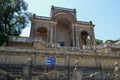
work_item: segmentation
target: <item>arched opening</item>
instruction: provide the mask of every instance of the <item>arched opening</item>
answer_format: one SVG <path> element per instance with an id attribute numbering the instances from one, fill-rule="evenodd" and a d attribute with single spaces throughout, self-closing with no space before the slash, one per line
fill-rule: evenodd
<path id="1" fill-rule="evenodd" d="M 85 45 L 90 44 L 91 40 L 90 42 L 90 37 L 88 33 L 86 31 L 82 31 L 81 34 L 81 38 L 80 36 L 82 45 Z"/>
<path id="2" fill-rule="evenodd" d="M 71 22 L 66 18 L 59 18 L 58 20 L 57 18 L 57 22 L 56 33 L 56 40 L 60 45 L 61 46 L 72 46 L 71 33 L 72 35 L 71 31 L 72 33 L 71 28 Z"/>
<path id="3" fill-rule="evenodd" d="M 42 40 L 47 41 L 47 29 L 45 27 L 41 27 L 37 29 L 37 31 L 36 36 L 41 38 Z"/>

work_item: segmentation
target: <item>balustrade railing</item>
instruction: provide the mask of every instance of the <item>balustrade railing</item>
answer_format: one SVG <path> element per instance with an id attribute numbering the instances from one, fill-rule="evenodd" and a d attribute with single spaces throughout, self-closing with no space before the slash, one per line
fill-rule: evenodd
<path id="1" fill-rule="evenodd" d="M 105 48 L 109 47 L 107 48 L 119 48 L 120 50 L 120 45 L 110 44 L 102 44 L 100 45 L 91 45 L 93 46 L 89 45 L 83 45 L 83 48 L 81 49 L 88 50 L 97 50 Z"/>
<path id="2" fill-rule="evenodd" d="M 26 37 L 21 37 L 9 36 L 9 41 L 16 42 L 41 42 L 41 39 L 40 38 L 36 38 Z"/>
<path id="3" fill-rule="evenodd" d="M 66 47 L 58 47 L 58 49 L 71 51 L 80 51 L 82 49 L 79 47 L 68 47 L 64 46 Z"/>
<path id="4" fill-rule="evenodd" d="M 16 42 L 25 42 L 23 43 L 28 42 L 32 42 L 33 43 L 38 42 L 42 44 L 44 45 L 42 46 L 45 46 L 47 48 L 54 48 L 66 50 L 75 51 L 88 50 L 97 50 L 102 49 L 107 47 L 112 48 L 120 48 L 120 45 L 111 44 L 107 44 L 95 45 L 83 45 L 82 48 L 78 47 L 71 47 L 63 46 L 59 46 L 59 44 L 57 43 L 52 43 L 52 44 L 48 42 L 43 41 L 41 38 L 35 37 L 37 38 L 25 37 L 20 37 L 10 36 L 9 39 L 9 41 Z"/>
<path id="5" fill-rule="evenodd" d="M 77 21 L 77 23 L 82 24 L 90 24 L 90 22 L 81 21 Z"/>
<path id="6" fill-rule="evenodd" d="M 39 16 L 35 16 L 34 18 L 46 20 L 51 20 L 51 18 L 49 17 Z"/>
<path id="7" fill-rule="evenodd" d="M 108 47 L 113 48 L 120 49 L 120 45 L 115 45 L 113 44 Z"/>
<path id="8" fill-rule="evenodd" d="M 70 11 L 75 11 L 75 9 L 63 8 L 54 6 L 54 9 L 57 9 Z"/>

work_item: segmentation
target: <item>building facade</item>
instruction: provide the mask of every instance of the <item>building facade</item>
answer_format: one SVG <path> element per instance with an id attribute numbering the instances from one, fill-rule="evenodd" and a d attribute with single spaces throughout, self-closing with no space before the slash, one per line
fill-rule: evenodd
<path id="1" fill-rule="evenodd" d="M 95 43 L 94 27 L 94 23 L 93 25 L 92 21 L 88 22 L 82 21 L 78 21 L 77 18 L 76 13 L 76 9 L 61 8 L 59 7 L 52 6 L 51 10 L 50 17 L 37 16 L 35 14 L 34 17 L 32 19 L 32 25 L 30 35 L 30 37 L 39 37 L 43 40 L 48 42 L 52 44 L 53 43 L 59 43 L 61 47 L 62 46 L 75 47 L 81 47 L 82 49 L 82 45 L 87 45 L 88 43 L 87 39 L 88 40 L 89 38 L 89 44 L 94 45 L 95 45 L 96 41 Z"/>
<path id="2" fill-rule="evenodd" d="M 94 25 L 91 20 L 90 22 L 83 21 L 79 21 L 77 20 L 76 9 L 63 8 L 54 6 L 52 6 L 51 9 L 50 17 L 48 17 L 38 16 L 34 14 L 31 18 L 31 27 L 30 36 L 28 37 L 23 37 L 9 36 L 9 41 L 5 44 L 1 46 L 0 47 L 0 79 L 3 80 L 5 79 L 5 74 L 6 76 L 11 75 L 14 79 L 23 80 L 54 80 L 106 80 L 119 80 L 119 77 L 114 75 L 119 75 L 119 71 L 120 55 L 120 45 L 118 44 L 111 43 L 107 43 L 99 45 L 96 45 L 94 30 Z M 113 64 L 117 62 L 117 67 Z M 113 73 L 115 70 L 115 74 Z"/>

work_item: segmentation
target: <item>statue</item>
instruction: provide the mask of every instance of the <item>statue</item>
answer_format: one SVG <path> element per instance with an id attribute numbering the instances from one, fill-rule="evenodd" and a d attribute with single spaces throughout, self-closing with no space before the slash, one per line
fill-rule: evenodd
<path id="1" fill-rule="evenodd" d="M 118 80 L 119 80 L 119 76 L 120 78 L 119 73 L 120 69 L 119 71 L 119 66 L 118 62 L 115 62 L 114 64 L 115 66 L 114 71 L 115 79 Z"/>

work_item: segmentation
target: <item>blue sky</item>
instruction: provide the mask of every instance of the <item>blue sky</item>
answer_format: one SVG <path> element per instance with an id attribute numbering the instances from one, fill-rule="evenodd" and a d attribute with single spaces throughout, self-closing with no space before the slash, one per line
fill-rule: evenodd
<path id="1" fill-rule="evenodd" d="M 98 39 L 104 40 L 104 41 L 109 39 L 116 40 L 119 38 L 120 38 L 120 0 L 25 0 L 28 4 L 28 11 L 36 14 L 41 16 L 45 16 L 49 17 L 50 13 L 50 10 L 52 5 L 60 7 L 70 8 L 72 9 L 76 8 L 77 14 L 77 20 L 82 21 L 89 21 L 91 20 L 95 25 L 95 37 Z M 30 27 L 29 27 L 30 25 L 29 24 L 27 28 L 26 26 L 26 29 L 24 29 L 22 34 L 20 35 L 23 36 L 29 36 Z"/>

